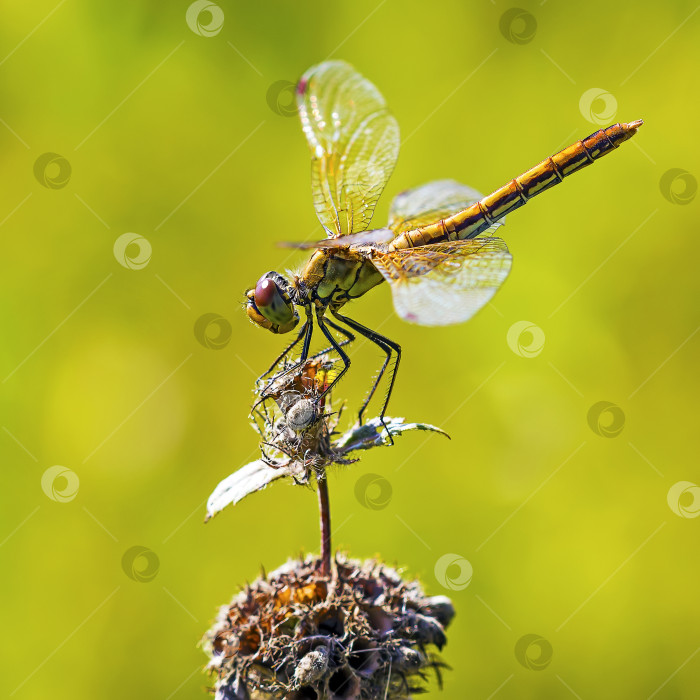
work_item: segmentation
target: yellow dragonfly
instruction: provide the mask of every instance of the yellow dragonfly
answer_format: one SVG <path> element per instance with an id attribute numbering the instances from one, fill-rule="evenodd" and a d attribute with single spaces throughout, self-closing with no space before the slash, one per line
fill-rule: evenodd
<path id="1" fill-rule="evenodd" d="M 403 320 L 431 327 L 467 321 L 491 299 L 509 274 L 512 259 L 505 242 L 495 234 L 505 216 L 535 196 L 612 151 L 635 134 L 643 121 L 617 124 L 598 131 L 551 156 L 487 196 L 453 180 L 439 180 L 399 193 L 393 200 L 386 228 L 369 229 L 375 206 L 393 170 L 399 152 L 399 128 L 379 90 L 345 61 L 326 61 L 308 70 L 297 83 L 296 96 L 303 131 L 311 151 L 313 204 L 328 238 L 319 242 L 287 245 L 316 249 L 302 271 L 289 280 L 276 272 L 266 272 L 247 293 L 247 314 L 253 322 L 275 333 L 290 333 L 301 320 L 297 308 L 302 307 L 306 319 L 294 339 L 272 365 L 264 377 L 303 340 L 298 368 L 308 359 L 314 321 L 344 364 L 324 393 L 340 380 L 351 364 L 344 347 L 359 334 L 375 343 L 385 354 L 385 360 L 359 412 L 360 420 L 394 354 L 387 394 L 379 417 L 383 419 L 399 366 L 401 348 L 397 343 L 341 313 L 346 303 L 361 296 L 385 280 L 390 286 L 395 310 Z M 341 343 L 334 337 L 333 330 L 345 338 Z"/>

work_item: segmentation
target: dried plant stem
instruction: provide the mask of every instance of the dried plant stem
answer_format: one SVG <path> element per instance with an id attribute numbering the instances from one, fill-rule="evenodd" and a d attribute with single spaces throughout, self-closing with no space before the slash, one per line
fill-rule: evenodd
<path id="1" fill-rule="evenodd" d="M 325 472 L 321 476 L 317 476 L 318 497 L 319 505 L 321 544 L 321 561 L 320 572 L 322 576 L 329 577 L 331 572 L 331 533 L 330 510 L 328 484 Z"/>

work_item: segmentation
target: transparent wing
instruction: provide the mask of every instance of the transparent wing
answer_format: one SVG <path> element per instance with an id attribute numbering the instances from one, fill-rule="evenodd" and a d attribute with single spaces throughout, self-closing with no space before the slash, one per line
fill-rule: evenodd
<path id="1" fill-rule="evenodd" d="M 391 286 L 394 306 L 400 317 L 407 321 L 428 326 L 448 325 L 468 320 L 490 300 L 509 274 L 511 266 L 511 256 L 504 241 L 498 237 L 478 238 L 435 244 L 391 252 L 373 251 L 372 262 Z"/>
<path id="2" fill-rule="evenodd" d="M 388 111 L 385 100 L 375 86 L 355 71 L 353 67 L 343 61 L 328 61 L 313 67 L 302 76 L 297 87 L 297 99 L 302 126 L 312 154 L 312 186 L 314 206 L 318 217 L 330 237 L 340 236 L 365 230 L 369 227 L 376 204 L 393 170 L 399 151 L 399 129 L 396 120 Z"/>
<path id="3" fill-rule="evenodd" d="M 481 199 L 485 196 L 474 189 L 453 180 L 440 180 L 430 182 L 421 186 L 401 192 L 394 198 L 390 209 L 388 226 L 395 231 L 396 235 L 425 226 L 462 211 Z M 505 217 L 484 232 L 482 235 L 489 235 L 502 225 Z"/>

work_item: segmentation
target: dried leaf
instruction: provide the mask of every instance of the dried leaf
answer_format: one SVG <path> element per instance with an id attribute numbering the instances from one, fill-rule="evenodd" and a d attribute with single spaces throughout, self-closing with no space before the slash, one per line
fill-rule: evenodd
<path id="1" fill-rule="evenodd" d="M 259 459 L 246 465 L 227 477 L 219 483 L 210 496 L 207 503 L 207 509 L 206 522 L 228 505 L 237 503 L 250 494 L 263 489 L 271 482 L 287 475 L 284 470 L 271 468 Z"/>
<path id="2" fill-rule="evenodd" d="M 355 426 L 345 433 L 333 443 L 333 447 L 343 453 L 364 449 L 369 449 L 377 445 L 387 444 L 385 427 L 379 418 L 374 418 L 360 426 Z M 384 422 L 389 433 L 392 437 L 411 430 L 416 430 L 437 432 L 449 438 L 448 434 L 442 430 L 432 425 L 420 423 L 404 423 L 404 418 L 395 418 L 385 417 Z"/>

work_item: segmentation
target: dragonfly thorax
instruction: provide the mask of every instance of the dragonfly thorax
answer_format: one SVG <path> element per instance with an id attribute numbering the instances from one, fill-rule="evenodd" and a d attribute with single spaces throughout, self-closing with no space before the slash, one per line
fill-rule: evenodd
<path id="1" fill-rule="evenodd" d="M 383 280 L 371 261 L 355 250 L 317 250 L 302 271 L 300 281 L 312 302 L 324 307 L 339 308 L 347 302 L 364 294 Z"/>
<path id="2" fill-rule="evenodd" d="M 246 310 L 250 320 L 264 328 L 276 333 L 286 333 L 295 328 L 299 321 L 299 316 L 292 300 L 292 285 L 279 273 L 272 271 L 264 274 L 258 281 L 255 287 L 247 291 L 247 305 Z"/>

